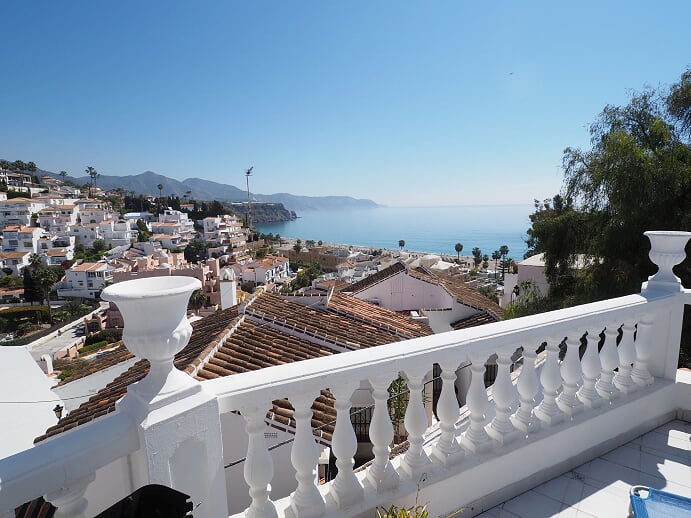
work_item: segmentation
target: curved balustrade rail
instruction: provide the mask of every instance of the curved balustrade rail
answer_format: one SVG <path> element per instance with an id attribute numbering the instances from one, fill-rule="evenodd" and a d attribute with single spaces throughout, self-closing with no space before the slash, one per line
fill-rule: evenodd
<path id="1" fill-rule="evenodd" d="M 246 420 L 249 439 L 245 472 L 253 501 L 245 516 L 320 516 L 324 515 L 355 516 L 383 501 L 377 495 L 391 499 L 397 488 L 408 484 L 435 470 L 455 472 L 465 458 L 497 450 L 521 438 L 536 436 L 536 432 L 570 421 L 577 416 L 615 405 L 618 398 L 646 388 L 665 373 L 664 365 L 653 361 L 653 348 L 661 346 L 652 333 L 653 323 L 662 321 L 680 303 L 675 294 L 660 293 L 628 296 L 548 313 L 336 355 L 203 382 L 205 389 L 217 395 L 221 412 L 239 411 Z M 268 498 L 273 469 L 263 434 L 264 418 L 274 399 L 288 398 L 295 408 L 295 434 L 291 457 L 299 486 L 287 501 L 274 503 Z M 337 420 L 331 448 L 339 470 L 336 479 L 320 489 L 315 482 L 318 454 L 310 425 L 312 402 L 323 388 L 329 388 L 334 396 Z M 353 472 L 353 459 L 357 443 L 349 418 L 351 396 L 363 381 L 370 385 L 375 406 L 369 432 L 374 458 L 364 474 Z M 408 450 L 393 461 L 389 457 L 394 432 L 387 406 L 388 386 L 401 373 L 406 379 L 411 395 L 404 422 L 408 438 Z M 428 420 L 422 396 L 423 382 L 435 363 L 441 367 L 442 388 L 437 407 L 438 432 L 428 437 Z M 469 362 L 472 375 L 466 398 L 467 422 L 459 426 L 461 410 L 455 393 L 458 367 Z M 485 362 L 496 357 L 497 375 L 490 399 L 484 385 Z M 514 384 L 512 380 L 512 355 L 521 347 L 524 361 Z M 537 351 L 546 345 L 546 360 L 536 369 Z M 559 344 L 565 344 L 565 353 L 560 361 Z"/>

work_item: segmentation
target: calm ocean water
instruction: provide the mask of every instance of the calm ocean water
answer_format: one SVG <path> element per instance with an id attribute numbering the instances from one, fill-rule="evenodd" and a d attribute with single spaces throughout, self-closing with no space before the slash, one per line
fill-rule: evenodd
<path id="1" fill-rule="evenodd" d="M 455 254 L 454 246 L 458 241 L 463 244 L 463 255 L 470 255 L 472 248 L 478 247 L 489 256 L 503 244 L 509 247 L 509 257 L 521 260 L 527 248 L 524 242 L 529 224 L 529 216 L 534 210 L 533 205 L 503 205 L 498 206 L 412 207 L 384 207 L 357 210 L 300 212 L 298 219 L 287 222 L 256 225 L 262 233 L 277 233 L 282 236 L 333 243 L 340 243 L 381 248 L 397 248 L 399 239 L 405 240 L 405 249 L 442 254 Z"/>

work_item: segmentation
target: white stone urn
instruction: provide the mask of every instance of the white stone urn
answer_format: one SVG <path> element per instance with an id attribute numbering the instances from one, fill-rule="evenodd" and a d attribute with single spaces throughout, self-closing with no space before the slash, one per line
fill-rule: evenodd
<path id="1" fill-rule="evenodd" d="M 192 333 L 192 328 L 187 318 L 187 305 L 192 292 L 201 287 L 201 282 L 195 278 L 183 276 L 167 276 L 131 280 L 105 287 L 100 298 L 115 303 L 122 314 L 124 322 L 123 339 L 126 347 L 137 357 L 149 360 L 151 366 L 149 374 L 141 381 L 132 385 L 130 391 L 151 404 L 167 395 L 181 390 L 194 384 L 189 376 L 175 368 L 173 364 L 174 356 L 186 346 Z"/>
<path id="2" fill-rule="evenodd" d="M 685 247 L 691 236 L 691 232 L 675 231 L 647 231 L 643 233 L 649 238 L 651 245 L 651 249 L 649 253 L 649 257 L 652 262 L 659 267 L 657 273 L 650 277 L 647 284 L 647 289 L 658 289 L 668 291 L 680 291 L 682 288 L 680 279 L 674 274 L 672 270 L 674 266 L 682 262 L 686 258 Z"/>

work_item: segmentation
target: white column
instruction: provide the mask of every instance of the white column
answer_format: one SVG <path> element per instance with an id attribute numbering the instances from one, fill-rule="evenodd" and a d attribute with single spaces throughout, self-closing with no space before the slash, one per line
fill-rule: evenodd
<path id="1" fill-rule="evenodd" d="M 636 359 L 636 355 L 633 335 L 635 331 L 635 321 L 631 320 L 627 320 L 622 327 L 622 337 L 618 348 L 619 362 L 618 371 L 614 378 L 614 384 L 619 391 L 625 394 L 631 393 L 638 388 L 631 378 L 632 365 Z"/>
<path id="2" fill-rule="evenodd" d="M 57 508 L 53 518 L 86 518 L 86 509 L 89 502 L 83 497 L 88 486 L 95 478 L 95 473 L 89 476 L 74 482 L 67 487 L 63 487 L 58 490 L 44 496 L 44 499 Z"/>
<path id="3" fill-rule="evenodd" d="M 601 370 L 600 377 L 596 383 L 595 387 L 599 395 L 604 399 L 610 401 L 619 396 L 619 390 L 613 385 L 614 371 L 618 366 L 618 355 L 616 343 L 618 335 L 618 327 L 614 324 L 609 324 L 604 331 L 605 337 L 605 342 L 600 352 Z"/>
<path id="4" fill-rule="evenodd" d="M 328 497 L 335 502 L 338 507 L 343 508 L 362 500 L 364 495 L 363 488 L 354 473 L 353 467 L 355 454 L 357 449 L 357 438 L 350 420 L 351 397 L 355 389 L 359 387 L 359 381 L 344 385 L 332 387 L 331 392 L 335 398 L 334 406 L 337 412 L 336 423 L 332 441 L 332 450 L 336 458 L 338 473 L 331 486 Z"/>
<path id="5" fill-rule="evenodd" d="M 374 458 L 365 478 L 365 484 L 376 492 L 381 493 L 398 485 L 399 477 L 389 460 L 390 446 L 394 435 L 392 422 L 389 415 L 387 402 L 389 394 L 387 390 L 395 376 L 391 375 L 384 375 L 369 379 L 373 389 L 372 395 L 375 405 L 369 432 L 370 438 L 373 445 Z"/>
<path id="6" fill-rule="evenodd" d="M 151 369 L 144 379 L 128 387 L 127 395 L 117 403 L 117 409 L 130 417 L 138 426 L 140 450 L 133 452 L 129 457 L 134 488 L 149 484 L 162 484 L 189 495 L 195 507 L 195 518 L 218 518 L 228 516 L 219 406 L 215 396 L 205 391 L 200 383 L 173 365 L 174 356 L 188 344 L 192 329 L 186 314 L 190 294 L 201 286 L 200 280 L 189 277 L 155 277 L 121 282 L 103 289 L 102 299 L 116 303 L 124 319 L 123 342 L 136 357 L 149 359 Z"/>
<path id="7" fill-rule="evenodd" d="M 574 337 L 574 335 L 567 337 L 566 342 L 567 350 L 561 366 L 561 373 L 563 381 L 563 387 L 562 392 L 557 399 L 557 403 L 560 409 L 567 415 L 572 416 L 583 409 L 583 405 L 576 395 L 579 383 L 582 378 L 579 357 L 580 335 L 576 332 Z"/>
<path id="8" fill-rule="evenodd" d="M 487 393 L 484 384 L 485 362 L 486 358 L 476 354 L 472 354 L 469 359 L 471 360 L 471 381 L 466 400 L 466 405 L 470 413 L 470 424 L 467 430 L 461 435 L 461 445 L 468 450 L 474 453 L 484 451 L 490 448 L 492 444 L 484 426 L 486 418 L 485 414 L 488 403 Z"/>
<path id="9" fill-rule="evenodd" d="M 517 383 L 517 388 L 519 395 L 519 408 L 510 419 L 516 428 L 527 434 L 539 429 L 540 422 L 534 413 L 535 400 L 539 387 L 535 366 L 536 352 L 532 346 L 523 347 L 523 363 Z"/>
<path id="10" fill-rule="evenodd" d="M 245 518 L 273 518 L 278 516 L 273 502 L 268 498 L 271 490 L 270 482 L 273 477 L 274 471 L 272 458 L 268 450 L 264 434 L 267 427 L 265 420 L 267 410 L 271 405 L 261 404 L 257 402 L 256 405 L 243 407 L 239 410 L 246 423 L 245 429 L 248 436 L 248 448 L 244 468 L 244 477 L 249 487 L 249 493 L 252 499 L 251 505 L 245 512 Z"/>
<path id="11" fill-rule="evenodd" d="M 559 362 L 559 345 L 561 341 L 561 337 L 549 337 L 546 342 L 546 358 L 541 370 L 540 381 L 543 388 L 543 400 L 535 410 L 535 414 L 542 423 L 549 426 L 556 424 L 562 421 L 565 416 L 555 401 L 562 383 Z"/>
<path id="12" fill-rule="evenodd" d="M 602 404 L 602 400 L 595 388 L 596 382 L 602 368 L 598 352 L 599 336 L 599 331 L 591 328 L 588 332 L 586 338 L 586 350 L 581 360 L 581 364 L 583 373 L 583 384 L 577 393 L 577 397 L 586 407 L 593 408 L 600 406 Z"/>
<path id="13" fill-rule="evenodd" d="M 460 461 L 465 454 L 456 437 L 456 422 L 459 417 L 459 405 L 455 394 L 456 372 L 459 363 L 454 360 L 443 360 L 439 362 L 441 368 L 442 390 L 437 405 L 437 414 L 440 421 L 439 425 L 441 433 L 431 453 L 431 458 L 440 464 L 448 467 Z"/>
<path id="14" fill-rule="evenodd" d="M 285 515 L 296 518 L 310 518 L 324 515 L 325 503 L 317 487 L 316 470 L 319 454 L 311 426 L 312 411 L 311 407 L 319 392 L 315 392 L 291 397 L 290 401 L 294 408 L 294 417 L 296 424 L 295 438 L 291 452 L 291 461 L 296 472 L 297 488 L 290 496 L 290 506 Z"/>
<path id="15" fill-rule="evenodd" d="M 649 364 L 652 357 L 653 349 L 654 345 L 652 332 L 652 316 L 650 315 L 639 320 L 637 330 L 635 344 L 636 358 L 631 375 L 633 382 L 642 387 L 653 384 L 654 379 L 649 370 Z"/>
<path id="16" fill-rule="evenodd" d="M 516 438 L 518 434 L 510 419 L 511 413 L 511 405 L 514 400 L 514 389 L 511 379 L 511 374 L 510 370 L 511 362 L 511 356 L 515 348 L 510 347 L 501 349 L 497 351 L 497 363 L 498 367 L 497 376 L 492 388 L 492 393 L 495 406 L 496 414 L 494 418 L 486 428 L 488 435 L 501 445 L 505 444 Z"/>
<path id="17" fill-rule="evenodd" d="M 401 465 L 402 472 L 409 478 L 417 479 L 424 469 L 430 464 L 430 460 L 422 448 L 423 442 L 423 435 L 427 428 L 427 417 L 423 400 L 423 378 L 428 370 L 423 366 L 405 370 L 409 392 L 409 400 L 404 419 L 404 423 L 408 436 L 409 448 L 405 453 Z"/>

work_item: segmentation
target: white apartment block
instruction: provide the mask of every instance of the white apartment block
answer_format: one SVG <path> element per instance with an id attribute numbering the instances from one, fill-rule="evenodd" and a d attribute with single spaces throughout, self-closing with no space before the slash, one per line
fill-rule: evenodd
<path id="1" fill-rule="evenodd" d="M 114 219 L 115 217 L 110 204 L 106 202 L 90 199 L 76 201 L 77 205 L 79 206 L 79 217 L 82 223 L 98 223 L 109 220 Z"/>
<path id="2" fill-rule="evenodd" d="M 47 206 L 46 202 L 25 198 L 15 198 L 7 200 L 0 200 L 0 227 L 4 227 L 10 225 L 27 226 L 31 225 L 32 215 L 38 212 Z"/>
<path id="3" fill-rule="evenodd" d="M 47 231 L 64 233 L 69 232 L 71 227 L 76 224 L 79 216 L 78 206 L 74 204 L 67 204 L 63 205 L 51 205 L 39 211 L 39 226 Z"/>
<path id="4" fill-rule="evenodd" d="M 111 220 L 100 223 L 100 227 L 103 234 L 106 245 L 113 247 L 129 245 L 133 242 L 137 240 L 138 232 L 137 230 L 132 230 L 128 222 L 126 221 L 113 221 Z"/>
<path id="5" fill-rule="evenodd" d="M 104 261 L 100 261 L 95 263 L 86 262 L 72 267 L 65 272 L 65 279 L 58 287 L 57 293 L 59 297 L 77 297 L 94 299 L 98 297 L 106 283 L 113 280 L 113 273 L 117 268 Z"/>
<path id="6" fill-rule="evenodd" d="M 241 271 L 242 279 L 245 282 L 255 282 L 258 284 L 264 284 L 278 282 L 286 280 L 290 277 L 289 266 L 289 261 L 287 258 L 269 255 L 262 259 L 245 264 Z"/>
<path id="7" fill-rule="evenodd" d="M 75 238 L 77 243 L 82 245 L 87 248 L 92 247 L 95 240 L 101 239 L 105 240 L 103 229 L 99 223 L 92 223 L 84 224 L 83 224 L 73 226 L 70 230 L 69 234 Z"/>
<path id="8" fill-rule="evenodd" d="M 12 274 L 17 276 L 21 275 L 23 270 L 29 263 L 30 252 L 12 251 L 2 251 L 0 254 L 0 268 L 8 268 L 12 270 Z"/>
<path id="9" fill-rule="evenodd" d="M 18 226 L 6 226 L 3 230 L 3 236 L 2 251 L 9 251 L 28 252 L 30 253 L 37 252 L 37 244 L 39 240 L 44 233 L 43 229 L 38 227 Z"/>
<path id="10" fill-rule="evenodd" d="M 178 223 L 179 225 L 177 232 L 180 234 L 183 239 L 190 240 L 193 238 L 195 233 L 194 228 L 194 222 L 188 218 L 188 214 L 176 210 L 166 209 L 163 213 L 159 215 L 159 223 Z M 154 232 L 161 232 L 161 230 L 154 230 Z"/>
<path id="11" fill-rule="evenodd" d="M 67 260 L 72 260 L 74 256 L 75 240 L 74 236 L 66 235 L 60 236 L 55 235 L 51 236 L 42 236 L 37 243 L 37 253 L 41 255 L 43 263 L 49 266 L 55 266 L 60 264 Z"/>

